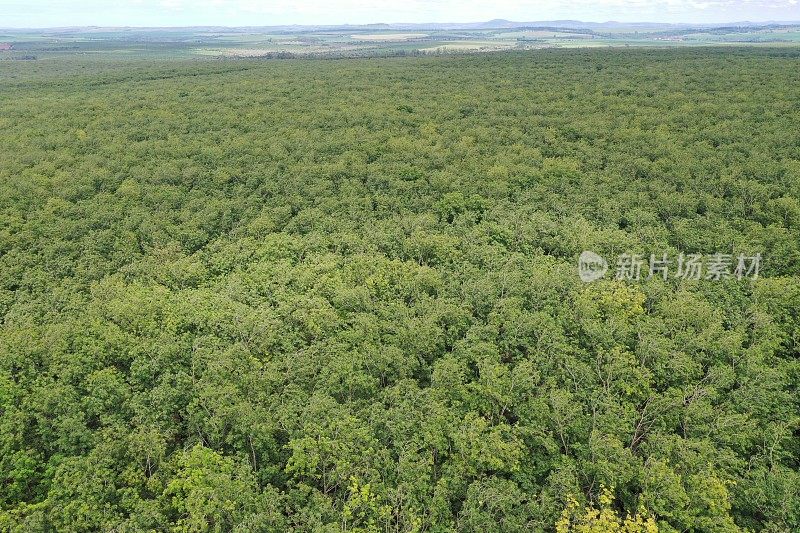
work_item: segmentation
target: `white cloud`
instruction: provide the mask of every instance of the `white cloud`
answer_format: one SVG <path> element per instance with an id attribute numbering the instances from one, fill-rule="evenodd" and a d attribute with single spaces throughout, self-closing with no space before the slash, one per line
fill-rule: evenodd
<path id="1" fill-rule="evenodd" d="M 117 0 L 110 3 L 104 0 L 0 0 L 0 25 L 20 26 L 87 25 L 187 25 L 210 24 L 228 25 L 325 24 L 382 22 L 463 22 L 503 18 L 520 21 L 562 19 L 640 21 L 657 21 L 714 22 L 747 20 L 800 20 L 799 0 L 574 0 L 567 2 L 555 0 L 496 0 L 489 2 L 482 0 L 235 0 Z"/>

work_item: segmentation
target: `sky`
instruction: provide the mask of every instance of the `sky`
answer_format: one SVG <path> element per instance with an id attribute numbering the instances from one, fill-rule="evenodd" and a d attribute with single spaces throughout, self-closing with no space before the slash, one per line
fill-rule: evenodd
<path id="1" fill-rule="evenodd" d="M 34 28 L 76 26 L 193 26 L 199 25 L 244 26 L 342 24 L 417 22 L 477 22 L 500 18 L 517 21 L 535 21 L 568 19 L 597 22 L 609 21 L 714 23 L 740 21 L 800 21 L 800 0 L 491 0 L 194 0 L 0 0 L 0 28 Z"/>

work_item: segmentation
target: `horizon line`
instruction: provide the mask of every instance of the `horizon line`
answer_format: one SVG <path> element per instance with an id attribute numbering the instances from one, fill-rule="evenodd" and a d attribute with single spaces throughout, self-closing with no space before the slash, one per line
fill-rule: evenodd
<path id="1" fill-rule="evenodd" d="M 100 29 L 138 29 L 142 30 L 159 29 L 183 29 L 206 28 L 239 29 L 280 28 L 290 27 L 303 28 L 322 28 L 357 27 L 405 25 L 425 26 L 446 25 L 468 25 L 496 23 L 517 24 L 522 26 L 534 24 L 559 23 L 568 23 L 598 25 L 605 25 L 616 24 L 621 26 L 642 25 L 665 26 L 714 26 L 769 25 L 800 25 L 800 20 L 777 20 L 773 19 L 761 21 L 749 20 L 744 20 L 720 22 L 688 22 L 684 21 L 668 22 L 659 22 L 646 20 L 626 22 L 615 20 L 598 21 L 574 19 L 558 19 L 523 21 L 517 21 L 499 18 L 495 19 L 464 22 L 381 22 L 359 23 L 305 24 L 300 23 L 245 25 L 206 24 L 184 25 L 94 25 L 42 26 L 0 26 L 0 30 L 61 30 Z M 509 29 L 500 27 L 495 28 L 487 27 L 481 29 Z"/>

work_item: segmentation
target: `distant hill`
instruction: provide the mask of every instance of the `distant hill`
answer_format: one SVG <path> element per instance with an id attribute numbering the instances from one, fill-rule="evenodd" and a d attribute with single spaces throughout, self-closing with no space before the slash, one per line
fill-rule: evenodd
<path id="1" fill-rule="evenodd" d="M 217 32 L 246 32 L 259 31 L 298 32 L 333 31 L 426 30 L 461 30 L 506 29 L 540 27 L 554 28 L 603 30 L 624 29 L 633 31 L 644 28 L 661 28 L 665 30 L 675 30 L 691 28 L 757 27 L 797 25 L 800 21 L 776 21 L 758 22 L 742 21 L 710 24 L 696 23 L 620 22 L 616 21 L 598 22 L 591 22 L 575 20 L 515 21 L 503 19 L 493 19 L 485 22 L 447 23 L 383 23 L 361 24 L 319 25 L 288 25 L 231 27 L 217 26 L 165 27 L 71 27 L 43 28 L 50 31 L 67 32 L 101 32 L 126 30 L 135 31 L 157 31 L 183 29 L 187 30 Z M 34 28 L 18 29 L 2 28 L 6 31 L 26 31 Z"/>

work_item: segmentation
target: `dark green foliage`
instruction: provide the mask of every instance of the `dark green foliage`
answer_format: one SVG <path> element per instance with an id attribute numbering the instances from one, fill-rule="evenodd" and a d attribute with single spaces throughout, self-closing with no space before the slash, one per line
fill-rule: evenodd
<path id="1" fill-rule="evenodd" d="M 5 63 L 0 73 L 0 531 L 551 531 L 570 498 L 595 501 L 603 486 L 613 487 L 620 512 L 648 508 L 664 531 L 800 530 L 800 106 L 800 54 L 795 49 L 558 51 L 482 56 L 328 61 L 60 63 Z M 584 248 L 601 253 L 763 253 L 762 279 L 703 282 L 580 282 L 575 259 Z"/>

